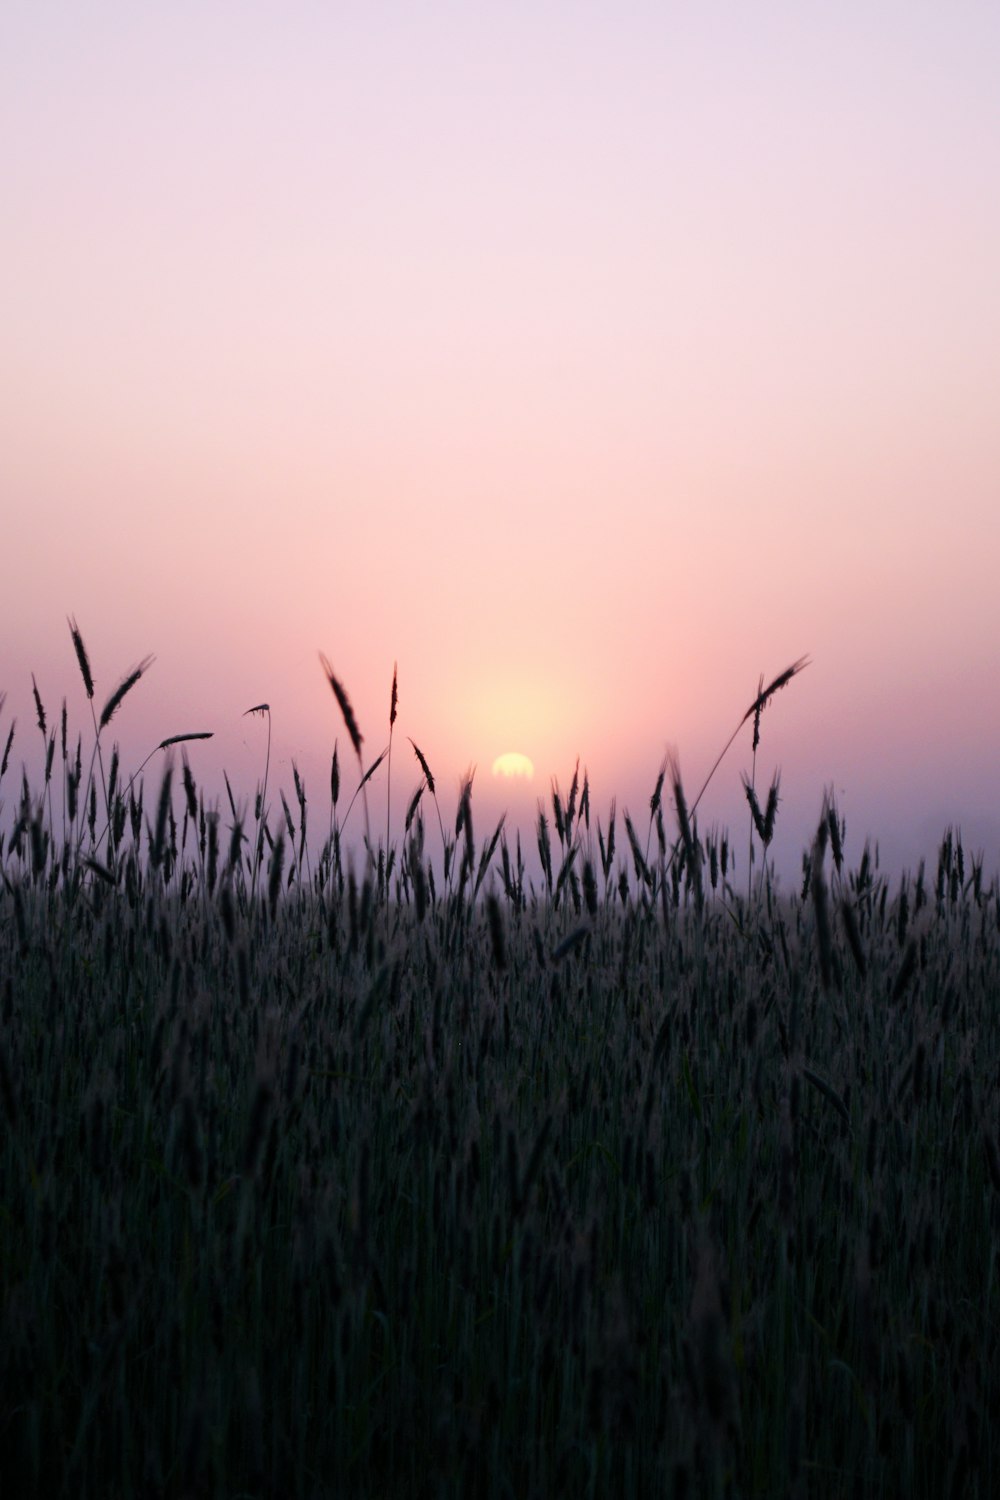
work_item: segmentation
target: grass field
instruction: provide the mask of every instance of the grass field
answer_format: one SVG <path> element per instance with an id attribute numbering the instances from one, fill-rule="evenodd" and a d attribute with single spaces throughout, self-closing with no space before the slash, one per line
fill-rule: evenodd
<path id="1" fill-rule="evenodd" d="M 835 807 L 824 804 L 798 893 L 778 898 L 763 861 L 737 881 L 728 844 L 703 838 L 669 767 L 677 841 L 665 829 L 661 773 L 646 823 L 595 817 L 578 778 L 539 823 L 540 890 L 502 828 L 477 841 L 470 785 L 454 828 L 424 814 L 435 794 L 429 766 L 398 848 L 373 835 L 368 861 L 352 873 L 340 842 L 343 799 L 330 810 L 330 837 L 310 864 L 304 793 L 269 819 L 264 785 L 252 819 L 207 808 L 184 761 L 147 798 L 101 753 L 92 774 L 38 707 L 48 757 L 44 784 L 21 787 L 0 862 L 0 1271 L 0 1488 L 5 1496 L 381 1496 L 834 1495 L 993 1496 L 1000 1488 L 1000 1307 L 996 1265 L 1000 1219 L 1000 893 L 950 834 L 932 871 L 887 879 L 869 853 L 849 871 Z M 756 834 L 774 833 L 774 810 L 755 810 Z"/>

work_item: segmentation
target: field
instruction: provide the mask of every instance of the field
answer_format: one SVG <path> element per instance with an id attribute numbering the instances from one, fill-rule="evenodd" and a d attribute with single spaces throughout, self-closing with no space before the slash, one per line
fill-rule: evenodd
<path id="1" fill-rule="evenodd" d="M 1000 1217 L 1000 893 L 948 834 L 934 870 L 888 879 L 869 852 L 848 870 L 836 808 L 824 802 L 799 891 L 779 898 L 759 854 L 752 886 L 735 876 L 729 844 L 701 837 L 673 767 L 665 769 L 672 835 L 665 830 L 662 772 L 645 823 L 595 812 L 578 777 L 539 822 L 540 890 L 500 828 L 477 840 L 470 785 L 454 825 L 439 820 L 430 766 L 398 849 L 372 833 L 369 859 L 353 872 L 340 841 L 344 802 L 334 800 L 322 853 L 310 864 L 304 795 L 269 818 L 265 779 L 253 818 L 206 807 L 186 762 L 161 774 L 147 799 L 97 754 L 92 778 L 39 703 L 46 782 L 21 788 L 0 863 L 0 1272 L 0 1487 L 6 1496 L 719 1496 L 994 1495 L 1000 1488 L 1000 1305 L 996 1270 Z M 775 808 L 751 808 L 758 839 L 774 833 Z"/>

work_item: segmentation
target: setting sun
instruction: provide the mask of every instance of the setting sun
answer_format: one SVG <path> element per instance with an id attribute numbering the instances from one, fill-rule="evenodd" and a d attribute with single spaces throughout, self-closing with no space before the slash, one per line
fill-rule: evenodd
<path id="1" fill-rule="evenodd" d="M 998 560 L 1000 333 L 1000 3 L 521 3 L 59 4 L 0 0 L 2 174 L 0 412 L 0 1268 L 0 1495 L 174 1492 L 319 1496 L 661 1494 L 1000 1493 L 1000 944 Z"/>
<path id="2" fill-rule="evenodd" d="M 492 770 L 493 776 L 500 776 L 508 779 L 517 778 L 531 779 L 534 774 L 534 767 L 530 758 L 520 752 L 508 752 L 501 755 L 493 762 Z"/>

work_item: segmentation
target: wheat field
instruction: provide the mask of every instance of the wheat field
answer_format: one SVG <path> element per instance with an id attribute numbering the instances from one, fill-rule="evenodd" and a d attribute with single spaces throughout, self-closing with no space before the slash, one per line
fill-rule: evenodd
<path id="1" fill-rule="evenodd" d="M 849 869 L 837 807 L 821 797 L 798 891 L 780 893 L 767 863 L 779 798 L 747 784 L 755 878 L 735 869 L 729 837 L 702 835 L 675 763 L 662 765 L 643 817 L 594 809 L 579 771 L 538 815 L 538 887 L 503 823 L 477 838 L 471 778 L 446 825 L 424 753 L 404 747 L 420 776 L 398 844 L 377 830 L 360 735 L 344 687 L 324 663 L 356 758 L 367 845 L 352 862 L 344 831 L 353 786 L 335 754 L 319 848 L 306 836 L 310 808 L 299 775 L 268 802 L 268 771 L 242 819 L 236 794 L 208 806 L 184 753 L 193 735 L 168 736 L 153 777 L 126 775 L 105 732 L 149 662 L 121 681 L 99 715 L 87 651 L 74 621 L 70 634 L 94 723 L 79 740 L 35 698 L 46 761 L 39 786 L 9 773 L 14 727 L 0 726 L 12 820 L 0 846 L 0 1270 L 0 1484 L 8 1496 L 839 1496 L 993 1496 L 999 1487 L 1000 1314 L 996 1266 L 1000 1215 L 1000 892 L 954 834 L 944 836 L 935 868 L 888 877 L 869 850 Z M 742 720 L 759 740 L 761 714 L 803 661 L 757 694 Z"/>

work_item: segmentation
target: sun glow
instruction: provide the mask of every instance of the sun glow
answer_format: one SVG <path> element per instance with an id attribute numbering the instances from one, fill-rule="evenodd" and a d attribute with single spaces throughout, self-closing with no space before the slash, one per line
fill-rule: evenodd
<path id="1" fill-rule="evenodd" d="M 534 774 L 534 767 L 532 761 L 524 754 L 517 752 L 508 752 L 501 755 L 493 762 L 492 771 L 493 775 L 508 779 L 517 778 L 531 779 Z"/>

